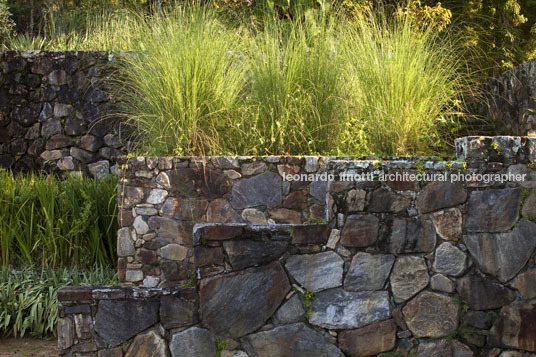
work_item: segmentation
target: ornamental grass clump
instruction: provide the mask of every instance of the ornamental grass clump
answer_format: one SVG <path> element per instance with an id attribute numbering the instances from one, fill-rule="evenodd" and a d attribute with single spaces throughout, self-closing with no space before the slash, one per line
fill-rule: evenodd
<path id="1" fill-rule="evenodd" d="M 247 149 L 255 154 L 313 154 L 334 152 L 339 145 L 340 133 L 347 119 L 346 102 L 346 95 L 342 92 L 343 74 L 341 70 L 343 63 L 339 54 L 339 41 L 337 37 L 336 17 L 323 13 L 316 13 L 309 12 L 303 22 L 289 23 L 275 19 L 268 20 L 264 30 L 251 41 L 247 54 L 250 76 L 248 90 L 248 102 L 250 113 L 248 124 L 252 129 L 253 140 Z M 255 143 L 259 144 L 255 153 Z"/>
<path id="2" fill-rule="evenodd" d="M 128 121 L 138 132 L 145 151 L 150 155 L 185 154 L 201 155 L 205 154 L 238 152 L 240 137 L 242 113 L 243 108 L 240 104 L 240 99 L 246 83 L 246 70 L 241 64 L 241 50 L 240 39 L 235 33 L 220 22 L 212 10 L 206 8 L 188 6 L 167 11 L 155 18 L 139 18 L 135 36 L 141 40 L 133 49 L 137 53 L 122 56 L 119 63 L 118 76 L 114 84 L 121 103 L 121 111 Z"/>
<path id="3" fill-rule="evenodd" d="M 351 124 L 346 133 L 347 151 L 363 151 L 381 155 L 421 154 L 441 150 L 441 142 L 457 124 L 464 95 L 468 93 L 472 83 L 471 76 L 465 65 L 464 53 L 455 37 L 446 33 L 440 33 L 433 27 L 417 27 L 409 17 L 399 15 L 388 18 L 378 15 L 372 15 L 352 26 L 346 26 L 342 38 L 344 42 L 343 49 L 345 77 L 348 81 L 347 90 L 351 97 L 352 115 Z"/>

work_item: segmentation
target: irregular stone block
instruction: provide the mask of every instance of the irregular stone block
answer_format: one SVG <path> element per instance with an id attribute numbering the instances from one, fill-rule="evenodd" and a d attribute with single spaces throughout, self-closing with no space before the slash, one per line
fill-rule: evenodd
<path id="1" fill-rule="evenodd" d="M 281 205 L 285 208 L 292 209 L 301 210 L 305 209 L 307 205 L 307 196 L 305 191 L 296 191 L 291 193 L 290 193 L 285 199 Z"/>
<path id="2" fill-rule="evenodd" d="M 465 244 L 478 267 L 483 272 L 499 278 L 500 281 L 505 282 L 509 280 L 513 277 L 524 267 L 536 246 L 536 224 L 525 219 L 521 219 L 512 232 L 504 233 L 485 233 L 465 235 L 463 239 Z"/>
<path id="3" fill-rule="evenodd" d="M 169 347 L 172 357 L 197 357 L 201 356 L 212 357 L 216 357 L 215 339 L 213 334 L 208 330 L 197 327 L 191 327 L 189 329 L 173 334 Z"/>
<path id="4" fill-rule="evenodd" d="M 57 323 L 58 341 L 58 347 L 62 350 L 67 349 L 73 345 L 74 341 L 74 326 L 73 322 L 71 318 L 65 317 L 67 318 L 59 318 Z"/>
<path id="5" fill-rule="evenodd" d="M 164 202 L 168 195 L 168 193 L 166 190 L 158 189 L 155 189 L 151 190 L 148 198 L 147 199 L 147 203 L 152 204 L 160 204 Z"/>
<path id="6" fill-rule="evenodd" d="M 536 298 L 536 269 L 533 268 L 523 273 L 519 274 L 513 281 L 511 286 L 516 289 L 520 292 L 524 299 L 531 299 Z"/>
<path id="7" fill-rule="evenodd" d="M 124 209 L 128 209 L 132 208 L 143 200 L 144 194 L 143 188 L 138 187 L 127 186 L 123 187 L 119 187 L 118 191 L 120 199 L 120 205 Z"/>
<path id="8" fill-rule="evenodd" d="M 536 219 L 536 189 L 533 189 L 529 196 L 526 199 L 523 206 L 522 213 L 523 217 L 528 217 L 533 220 Z"/>
<path id="9" fill-rule="evenodd" d="M 501 347 L 508 347 L 532 352 L 536 352 L 536 302 L 531 302 L 519 301 L 503 307 L 498 318 L 495 322 L 490 332 L 490 336 L 489 340 L 491 345 Z"/>
<path id="10" fill-rule="evenodd" d="M 300 297 L 298 294 L 294 294 L 290 299 L 283 303 L 281 307 L 277 310 L 273 318 L 279 324 L 289 324 L 301 321 L 305 319 L 306 312 L 304 308 Z"/>
<path id="11" fill-rule="evenodd" d="M 336 288 L 317 293 L 313 303 L 312 312 L 309 321 L 312 324 L 323 328 L 336 329 L 346 329 L 359 328 L 370 324 L 388 319 L 391 315 L 390 311 L 388 291 L 362 292 L 348 292 L 340 288 Z"/>
<path id="12" fill-rule="evenodd" d="M 134 220 L 133 226 L 136 231 L 137 234 L 139 235 L 143 235 L 147 233 L 149 231 L 149 227 L 144 217 L 142 216 L 137 216 Z"/>
<path id="13" fill-rule="evenodd" d="M 184 260 L 187 256 L 188 252 L 188 248 L 182 246 L 177 244 L 168 244 L 158 250 L 158 253 L 162 258 L 170 260 L 180 261 Z"/>
<path id="14" fill-rule="evenodd" d="M 173 296 L 162 296 L 160 300 L 160 321 L 165 329 L 188 327 L 198 322 L 197 305 L 193 302 Z"/>
<path id="15" fill-rule="evenodd" d="M 249 335 L 242 340 L 244 348 L 250 356 L 268 357 L 277 356 L 322 357 L 324 356 L 343 357 L 342 352 L 334 345 L 330 343 L 318 332 L 308 327 L 303 323 L 295 323 L 297 324 L 287 325 Z"/>
<path id="16" fill-rule="evenodd" d="M 326 198 L 327 186 L 327 181 L 319 180 L 312 182 L 310 188 L 310 195 L 315 198 L 321 202 L 324 202 Z"/>
<path id="17" fill-rule="evenodd" d="M 462 183 L 454 182 L 448 182 L 436 181 L 428 184 L 422 189 L 417 198 L 416 204 L 418 209 L 422 214 L 431 212 L 446 208 L 452 207 L 461 204 L 465 202 L 467 198 L 467 193 Z"/>
<path id="18" fill-rule="evenodd" d="M 233 270 L 240 270 L 250 266 L 257 265 L 277 260 L 286 250 L 288 243 L 279 241 L 275 242 L 257 241 L 247 239 L 245 240 L 238 240 L 224 241 L 223 246 L 231 264 Z"/>
<path id="19" fill-rule="evenodd" d="M 133 341 L 125 355 L 125 357 L 165 357 L 169 356 L 167 348 L 167 344 L 165 340 L 161 337 L 154 331 L 149 331 L 149 332 L 136 336 Z"/>
<path id="20" fill-rule="evenodd" d="M 266 163 L 259 161 L 260 162 L 255 162 L 243 164 L 241 169 L 242 175 L 247 176 L 257 175 L 263 173 L 266 169 Z"/>
<path id="21" fill-rule="evenodd" d="M 409 198 L 399 195 L 394 192 L 383 189 L 378 189 L 373 191 L 369 200 L 368 211 L 378 213 L 400 213 L 405 211 L 409 206 L 411 202 Z"/>
<path id="22" fill-rule="evenodd" d="M 354 257 L 344 280 L 344 289 L 350 291 L 370 291 L 383 289 L 392 267 L 395 259 L 393 255 L 382 255 L 384 254 L 373 255 L 363 252 L 358 252 Z"/>
<path id="23" fill-rule="evenodd" d="M 267 224 L 268 222 L 266 217 L 264 213 L 256 209 L 252 208 L 248 208 L 243 210 L 241 216 L 244 221 L 251 224 Z"/>
<path id="24" fill-rule="evenodd" d="M 175 212 L 174 218 L 180 220 L 188 220 L 198 222 L 203 221 L 203 217 L 206 213 L 208 204 L 207 200 L 188 199 L 184 199 L 179 201 L 178 209 Z"/>
<path id="25" fill-rule="evenodd" d="M 207 248 L 203 247 L 195 247 L 194 252 L 194 260 L 196 266 L 201 267 L 214 264 L 219 265 L 223 265 L 224 261 L 224 256 L 222 247 Z"/>
<path id="26" fill-rule="evenodd" d="M 158 320 L 159 300 L 150 299 L 148 300 L 137 300 L 133 301 L 127 300 L 100 300 L 98 304 L 98 310 L 95 319 L 95 323 L 94 327 L 95 331 L 101 338 L 105 342 L 111 347 L 116 346 L 136 335 L 155 324 Z"/>
<path id="27" fill-rule="evenodd" d="M 356 212 L 363 211 L 366 203 L 366 191 L 361 189 L 353 189 L 348 192 L 346 199 L 346 203 L 349 214 L 350 213 Z"/>
<path id="28" fill-rule="evenodd" d="M 444 340 L 420 343 L 417 352 L 417 357 L 440 356 L 473 357 L 474 355 L 471 349 L 467 346 L 456 340 L 448 340 L 444 339 Z"/>
<path id="29" fill-rule="evenodd" d="M 352 215 L 348 216 L 342 232 L 342 244 L 347 247 L 366 247 L 375 243 L 378 237 L 379 221 L 377 217 L 372 215 Z"/>
<path id="30" fill-rule="evenodd" d="M 298 245 L 322 244 L 326 243 L 329 237 L 330 231 L 330 227 L 326 224 L 309 224 L 305 225 L 298 225 L 293 227 L 292 236 L 292 243 Z"/>
<path id="31" fill-rule="evenodd" d="M 73 145 L 74 145 L 74 141 L 69 137 L 60 134 L 56 134 L 46 141 L 45 148 L 47 150 L 53 150 L 60 149 L 65 147 L 69 147 Z"/>
<path id="32" fill-rule="evenodd" d="M 96 137 L 88 134 L 83 136 L 80 139 L 80 148 L 81 148 L 87 151 L 93 152 L 97 152 L 100 147 L 101 147 L 103 143 L 101 138 Z"/>
<path id="33" fill-rule="evenodd" d="M 117 256 L 130 256 L 134 255 L 136 251 L 134 247 L 134 243 L 131 237 L 130 231 L 128 227 L 119 229 L 118 233 L 117 248 Z"/>
<path id="34" fill-rule="evenodd" d="M 327 289 L 337 287 L 342 285 L 342 281 L 344 261 L 336 252 L 329 251 L 315 254 L 295 255 L 290 256 L 285 263 L 285 267 L 291 276 L 302 286 L 309 291 L 316 292 Z"/>
<path id="35" fill-rule="evenodd" d="M 70 155 L 74 158 L 85 164 L 92 162 L 97 160 L 98 157 L 97 154 L 93 153 L 80 149 L 76 147 L 71 147 L 70 151 Z"/>
<path id="36" fill-rule="evenodd" d="M 272 207 L 279 205 L 282 201 L 282 191 L 281 187 L 282 183 L 281 177 L 277 174 L 273 172 L 265 172 L 265 173 L 249 178 L 242 179 L 233 185 L 231 199 L 230 198 L 231 204 L 235 209 L 240 209 L 262 205 Z"/>
<path id="37" fill-rule="evenodd" d="M 436 242 L 436 233 L 432 222 L 426 219 L 417 218 L 387 217 L 378 242 L 378 246 L 381 251 L 391 253 L 397 255 L 403 253 L 409 253 L 430 252 L 434 249 Z"/>
<path id="38" fill-rule="evenodd" d="M 225 199 L 215 199 L 209 204 L 207 212 L 207 223 L 239 223 L 242 221 L 239 214 L 235 211 L 229 202 Z"/>
<path id="39" fill-rule="evenodd" d="M 393 294 L 396 303 L 401 303 L 412 297 L 427 286 L 429 282 L 429 278 L 427 266 L 425 260 L 422 258 L 414 256 L 403 256 L 398 257 L 394 265 L 390 280 L 391 287 Z"/>
<path id="40" fill-rule="evenodd" d="M 408 302 L 402 311 L 407 325 L 415 337 L 420 338 L 428 337 L 431 338 L 440 338 L 448 335 L 457 329 L 459 316 L 459 306 L 452 302 L 450 297 L 426 291 L 424 291 Z"/>
<path id="41" fill-rule="evenodd" d="M 446 274 L 452 276 L 460 276 L 466 270 L 467 266 L 467 258 L 466 254 L 455 246 L 450 243 L 444 242 L 436 249 L 435 253 L 435 257 L 433 265 L 433 269 L 437 272 Z"/>
<path id="42" fill-rule="evenodd" d="M 233 338 L 239 337 L 254 331 L 265 323 L 277 309 L 290 289 L 290 285 L 284 270 L 278 261 L 265 266 L 254 268 L 219 276 L 203 279 L 200 284 L 200 309 L 204 323 L 219 336 L 225 336 Z"/>
<path id="43" fill-rule="evenodd" d="M 509 231 L 518 218 L 521 193 L 521 189 L 491 189 L 482 191 L 473 191 L 468 202 L 468 210 L 465 227 L 468 232 L 502 232 Z"/>
<path id="44" fill-rule="evenodd" d="M 205 167 L 196 168 L 182 168 L 169 172 L 171 184 L 171 194 L 176 197 L 183 196 L 187 198 L 198 198 L 207 199 L 220 198 L 230 191 L 230 185 L 226 177 L 218 171 Z"/>
<path id="45" fill-rule="evenodd" d="M 468 325 L 476 328 L 485 330 L 490 329 L 494 321 L 497 316 L 497 314 L 493 312 L 473 311 L 468 311 L 463 318 L 463 321 L 467 323 Z"/>
<path id="46" fill-rule="evenodd" d="M 392 350 L 395 346 L 396 338 L 396 325 L 392 319 L 378 323 L 372 324 L 362 328 L 354 330 L 346 330 L 341 332 L 339 336 L 339 345 L 342 351 L 351 356 L 372 356 Z"/>
<path id="47" fill-rule="evenodd" d="M 487 310 L 499 308 L 513 301 L 514 299 L 514 295 L 512 291 L 506 288 L 498 282 L 477 273 L 474 273 L 457 280 L 457 290 L 461 297 L 468 305 L 471 310 Z"/>
<path id="48" fill-rule="evenodd" d="M 450 279 L 445 276 L 441 274 L 435 274 L 430 280 L 430 288 L 434 290 L 441 291 L 449 293 L 453 292 L 455 288 L 454 284 Z"/>
<path id="49" fill-rule="evenodd" d="M 299 212 L 291 210 L 284 208 L 278 208 L 276 209 L 270 209 L 268 212 L 271 219 L 277 223 L 284 224 L 300 224 L 302 220 Z"/>
<path id="50" fill-rule="evenodd" d="M 154 230 L 159 237 L 169 240 L 171 242 L 179 240 L 180 236 L 179 225 L 177 221 L 173 219 L 166 217 L 151 216 L 148 221 L 148 225 L 150 229 Z"/>
<path id="51" fill-rule="evenodd" d="M 195 268 L 193 264 L 188 263 L 184 261 L 169 261 L 165 260 L 160 263 L 160 267 L 164 276 L 164 280 L 171 281 L 184 281 L 189 279 L 195 276 Z"/>
<path id="52" fill-rule="evenodd" d="M 463 228 L 462 226 L 463 218 L 461 213 L 458 208 L 454 208 L 436 212 L 431 215 L 434 225 L 439 236 L 444 240 L 457 241 L 462 238 L 462 232 Z"/>

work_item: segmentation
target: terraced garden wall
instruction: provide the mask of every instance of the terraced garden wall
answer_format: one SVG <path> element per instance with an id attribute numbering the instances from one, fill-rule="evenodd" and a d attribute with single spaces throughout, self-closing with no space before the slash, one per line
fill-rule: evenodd
<path id="1" fill-rule="evenodd" d="M 118 235 L 119 274 L 123 287 L 105 288 L 71 288 L 60 293 L 59 341 L 63 356 L 81 353 L 104 356 L 212 356 L 223 348 L 221 356 L 368 356 L 388 352 L 428 356 L 528 356 L 536 352 L 536 169 L 536 138 L 519 137 L 467 138 L 456 140 L 457 160 L 409 159 L 361 160 L 327 157 L 293 157 L 123 158 L 120 163 L 120 224 Z M 425 173 L 436 181 L 423 181 Z"/>
<path id="2" fill-rule="evenodd" d="M 106 91 L 105 79 L 107 75 L 105 66 L 115 59 L 112 53 L 104 52 L 0 51 L 0 163 L 0 167 L 20 171 L 37 170 L 42 169 L 48 171 L 74 171 L 89 172 L 97 176 L 108 174 L 115 163 L 114 157 L 125 154 L 124 145 L 119 139 L 119 123 L 108 116 L 113 105 L 110 96 Z"/>

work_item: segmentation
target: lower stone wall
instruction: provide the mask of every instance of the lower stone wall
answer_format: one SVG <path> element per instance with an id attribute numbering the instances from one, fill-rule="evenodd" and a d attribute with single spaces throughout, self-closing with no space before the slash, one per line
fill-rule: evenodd
<path id="1" fill-rule="evenodd" d="M 312 356 L 371 356 L 391 351 L 390 356 L 489 356 L 516 357 L 533 356 L 536 351 L 536 257 L 532 254 L 536 243 L 536 224 L 526 219 L 519 220 L 512 232 L 454 241 L 447 239 L 457 225 L 441 224 L 455 221 L 455 212 L 445 211 L 441 220 L 432 220 L 428 223 L 406 222 L 404 227 L 394 227 L 389 234 L 415 237 L 412 246 L 401 244 L 395 252 L 388 248 L 359 249 L 348 244 L 355 236 L 323 224 L 288 225 L 202 224 L 194 226 L 191 275 L 188 284 L 172 288 L 110 287 L 72 287 L 61 290 L 58 296 L 60 301 L 58 329 L 60 356 L 169 356 L 176 357 L 233 356 L 237 357 Z M 489 266 L 475 252 L 480 237 L 485 250 L 500 246 L 505 253 Z M 370 233 L 365 221 L 358 236 L 367 237 Z M 435 228 L 443 234 L 435 240 Z"/>

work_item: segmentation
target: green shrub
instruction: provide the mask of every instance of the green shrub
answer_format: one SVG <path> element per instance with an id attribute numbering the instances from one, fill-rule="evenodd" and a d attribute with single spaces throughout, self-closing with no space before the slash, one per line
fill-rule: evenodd
<path id="1" fill-rule="evenodd" d="M 0 170 L 0 253 L 2 265 L 12 265 L 17 266 L 26 265 L 50 268 L 69 266 L 92 266 L 96 263 L 106 266 L 115 266 L 115 238 L 117 230 L 117 204 L 116 199 L 117 181 L 113 176 L 103 180 L 70 177 L 65 180 L 58 179 L 53 176 L 44 177 L 36 174 L 20 175 L 16 177 L 8 171 Z"/>
<path id="2" fill-rule="evenodd" d="M 0 45 L 8 40 L 12 36 L 15 24 L 11 18 L 11 14 L 7 5 L 7 0 L 0 0 Z"/>
<path id="3" fill-rule="evenodd" d="M 57 291 L 63 287 L 71 285 L 99 285 L 115 285 L 117 281 L 115 272 L 102 268 L 97 267 L 89 272 L 81 272 L 75 268 L 71 270 L 64 269 L 59 271 L 49 270 L 41 272 L 36 272 L 26 269 L 18 272 L 5 267 L 0 267 L 0 335 L 11 335 L 19 338 L 29 334 L 34 337 L 56 336 L 56 326 L 58 315 L 58 308 Z"/>

